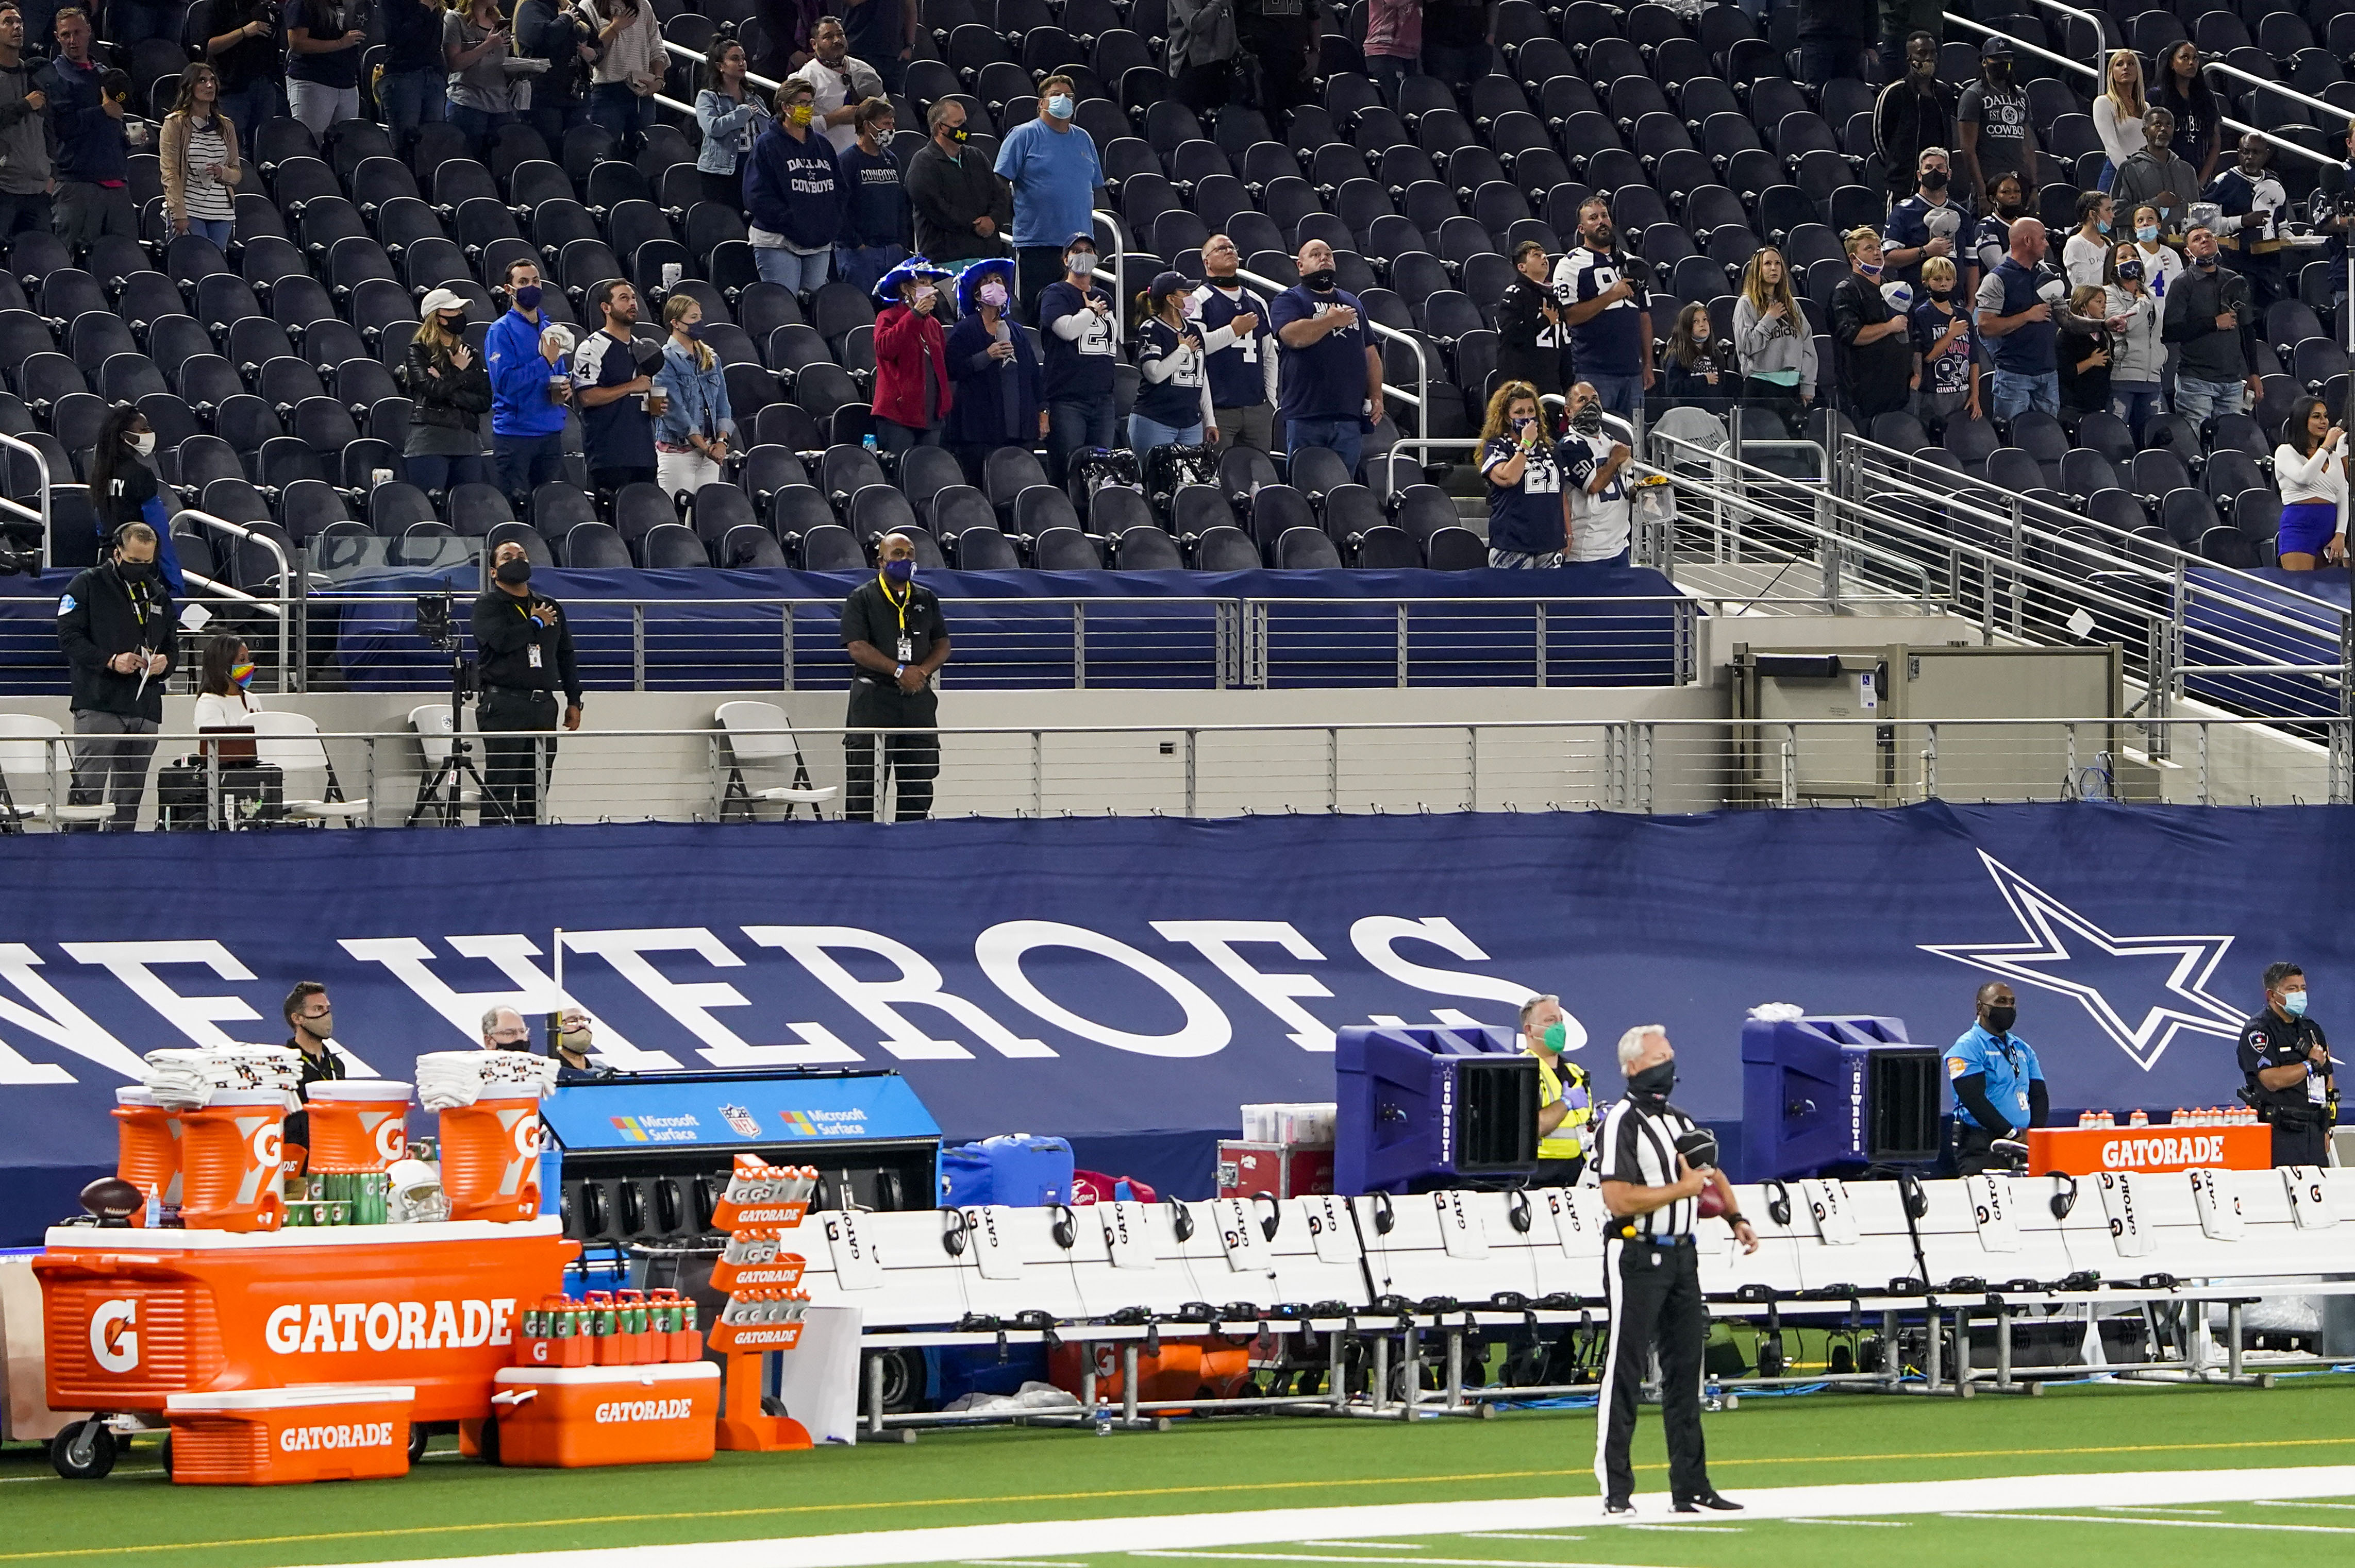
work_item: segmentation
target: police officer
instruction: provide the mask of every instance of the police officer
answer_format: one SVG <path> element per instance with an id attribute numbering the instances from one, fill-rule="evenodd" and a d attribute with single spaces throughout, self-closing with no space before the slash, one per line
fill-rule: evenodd
<path id="1" fill-rule="evenodd" d="M 2323 1032 L 2306 1013 L 2307 995 L 2303 971 L 2295 962 L 2276 961 L 2264 970 L 2266 1009 L 2243 1022 L 2237 1054 L 2245 1079 L 2243 1097 L 2272 1128 L 2272 1160 L 2275 1167 L 2327 1164 L 2329 1128 L 2335 1118 L 2335 1090 L 2331 1058 Z"/>
<path id="2" fill-rule="evenodd" d="M 1708 1480 L 1700 1412 L 1702 1358 L 1710 1324 L 1699 1278 L 1696 1229 L 1703 1190 L 1714 1186 L 1726 1221 L 1749 1254 L 1758 1249 L 1755 1233 L 1736 1209 L 1732 1188 L 1716 1167 L 1716 1141 L 1667 1098 L 1675 1085 L 1674 1050 L 1662 1025 L 1632 1028 L 1618 1040 L 1617 1055 L 1629 1092 L 1607 1115 L 1597 1139 L 1602 1198 L 1614 1223 L 1606 1234 L 1604 1273 L 1611 1316 L 1594 1466 L 1607 1515 L 1633 1514 L 1630 1447 L 1647 1356 L 1657 1341 L 1673 1508 L 1679 1513 L 1741 1508 L 1716 1492 Z"/>
<path id="3" fill-rule="evenodd" d="M 1520 1028 L 1525 1051 L 1538 1061 L 1540 1083 L 1539 1167 L 1533 1179 L 1538 1185 L 1574 1186 L 1585 1170 L 1592 1131 L 1593 1099 L 1590 1077 L 1581 1066 L 1563 1059 L 1563 1053 L 1585 1044 L 1582 1028 L 1573 1042 L 1569 1033 L 1573 1026 L 1566 1018 L 1555 995 L 1531 997 L 1520 1009 Z"/>
<path id="4" fill-rule="evenodd" d="M 876 743 L 880 738 L 899 786 L 896 821 L 922 821 L 929 814 L 941 753 L 936 733 L 937 696 L 931 679 L 951 654 L 949 631 L 935 593 L 915 582 L 914 548 L 906 535 L 888 535 L 879 546 L 879 575 L 847 597 L 840 622 L 842 639 L 855 667 L 847 715 L 845 820 L 873 821 L 879 784 Z"/>
<path id="5" fill-rule="evenodd" d="M 1946 1067 L 1955 1094 L 1954 1155 L 1958 1173 L 1965 1176 L 2010 1169 L 2015 1160 L 2026 1157 L 2025 1128 L 2044 1125 L 2049 1114 L 2048 1089 L 2035 1049 L 2011 1033 L 2018 1015 L 2016 994 L 2005 981 L 1989 981 L 1977 992 L 1977 1022 L 1958 1038 L 1946 1054 Z"/>
<path id="6" fill-rule="evenodd" d="M 472 632 L 479 653 L 482 689 L 476 728 L 485 735 L 486 818 L 517 824 L 536 821 L 543 768 L 539 747 L 544 744 L 551 766 L 556 726 L 555 691 L 559 685 L 567 696 L 562 728 L 576 731 L 582 716 L 582 694 L 569 623 L 555 602 L 530 590 L 531 565 L 521 544 L 511 542 L 499 546 L 494 562 L 494 585 L 476 599 L 472 614 Z M 514 732 L 527 732 L 527 738 L 489 738 Z"/>

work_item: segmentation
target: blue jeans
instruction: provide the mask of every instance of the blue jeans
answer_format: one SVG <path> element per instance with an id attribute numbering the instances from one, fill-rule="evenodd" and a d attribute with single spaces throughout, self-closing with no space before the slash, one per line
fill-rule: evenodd
<path id="1" fill-rule="evenodd" d="M 805 256 L 782 248 L 756 247 L 753 251 L 758 274 L 762 281 L 777 283 L 791 291 L 803 293 L 813 292 L 828 281 L 832 252 L 822 250 Z"/>
<path id="2" fill-rule="evenodd" d="M 2166 411 L 2161 387 L 2158 382 L 2128 383 L 2112 380 L 2110 410 L 2114 416 L 2127 422 L 2136 440 L 2139 443 L 2145 424 L 2151 415 Z"/>
<path id="3" fill-rule="evenodd" d="M 539 436 L 512 436 L 494 433 L 493 450 L 499 488 L 508 496 L 518 519 L 528 519 L 531 493 L 540 484 L 563 477 L 562 432 Z M 405 459 L 413 475 L 420 459 Z"/>
<path id="4" fill-rule="evenodd" d="M 855 247 L 837 244 L 834 249 L 833 273 L 841 281 L 858 288 L 863 293 L 871 293 L 876 283 L 891 269 L 910 255 L 906 248 L 896 243 L 879 246 Z"/>
<path id="5" fill-rule="evenodd" d="M 421 454 L 404 457 L 400 460 L 408 482 L 432 493 L 445 493 L 460 484 L 473 482 L 494 483 L 493 460 L 483 455 L 464 456 Z M 518 517 L 529 515 L 518 507 Z"/>
<path id="6" fill-rule="evenodd" d="M 943 428 L 939 423 L 922 429 L 902 424 L 887 417 L 876 416 L 872 421 L 879 447 L 884 451 L 894 453 L 903 452 L 918 446 L 938 446 L 942 444 Z"/>
<path id="7" fill-rule="evenodd" d="M 626 82 L 594 83 L 589 96 L 588 119 L 612 132 L 620 143 L 619 152 L 625 157 L 633 157 L 643 148 L 645 130 L 652 121 L 653 98 L 637 94 Z"/>
<path id="8" fill-rule="evenodd" d="M 212 220 L 190 217 L 187 220 L 187 233 L 193 236 L 200 236 L 208 238 L 225 254 L 233 234 L 234 223 L 230 220 Z"/>
<path id="9" fill-rule="evenodd" d="M 1593 387 L 1604 411 L 1617 416 L 1632 424 L 1637 420 L 1644 408 L 1645 392 L 1642 375 L 1615 375 L 1585 372 L 1582 367 L 1576 378 Z"/>
<path id="10" fill-rule="evenodd" d="M 1359 419 L 1356 416 L 1332 419 L 1312 419 L 1294 418 L 1286 421 L 1285 448 L 1287 455 L 1303 448 L 1320 447 L 1333 450 L 1341 457 L 1348 470 L 1355 475 L 1361 455 L 1364 432 Z"/>
<path id="11" fill-rule="evenodd" d="M 1072 454 L 1086 448 L 1114 448 L 1116 441 L 1116 416 L 1113 398 L 1109 395 L 1100 400 L 1058 400 L 1049 403 L 1048 468 L 1050 482 L 1060 486 L 1065 482 Z"/>
<path id="12" fill-rule="evenodd" d="M 500 128 L 517 122 L 518 116 L 512 111 L 487 111 L 464 105 L 451 104 L 446 107 L 446 117 L 466 138 L 478 157 L 486 162 L 488 150 L 493 138 Z M 400 141 L 396 132 L 396 146 Z"/>
<path id="13" fill-rule="evenodd" d="M 2105 194 L 2112 189 L 2116 171 L 2115 164 L 2105 158 L 2097 180 L 2097 189 Z"/>
<path id="14" fill-rule="evenodd" d="M 50 196 L 36 192 L 23 195 L 0 193 L 0 241 L 24 230 L 50 231 L 52 225 L 52 205 Z"/>
<path id="15" fill-rule="evenodd" d="M 1141 457 L 1156 447 L 1169 445 L 1200 445 L 1203 438 L 1203 426 L 1199 420 L 1192 425 L 1180 427 L 1164 425 L 1141 414 L 1132 413 L 1129 423 L 1129 445 Z"/>
<path id="16" fill-rule="evenodd" d="M 446 91 L 446 73 L 439 70 L 412 70 L 385 74 L 377 86 L 378 103 L 398 154 L 405 157 L 421 122 L 439 122 L 449 117 Z"/>
<path id="17" fill-rule="evenodd" d="M 1394 108 L 1398 105 L 1403 77 L 1421 74 L 1419 60 L 1412 58 L 1368 55 L 1364 58 L 1368 74 L 1381 90 L 1384 101 Z"/>
<path id="18" fill-rule="evenodd" d="M 250 157 L 256 132 L 261 125 L 282 115 L 282 96 L 277 82 L 262 78 L 235 91 L 223 91 L 219 101 L 220 111 L 227 115 L 235 128 L 242 149 Z"/>
<path id="19" fill-rule="evenodd" d="M 2175 410 L 2199 426 L 2213 414 L 2244 412 L 2247 388 L 2244 383 L 2203 381 L 2179 374 L 2176 380 Z"/>
<path id="20" fill-rule="evenodd" d="M 1993 388 L 1990 412 L 1994 418 L 2008 421 L 2030 408 L 2058 418 L 2060 407 L 2058 371 L 2038 375 L 1997 369 L 1993 373 Z"/>

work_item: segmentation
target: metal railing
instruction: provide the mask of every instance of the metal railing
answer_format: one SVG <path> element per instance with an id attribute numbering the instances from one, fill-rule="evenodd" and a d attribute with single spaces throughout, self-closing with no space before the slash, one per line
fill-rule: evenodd
<path id="1" fill-rule="evenodd" d="M 12 496 L 0 493 L 0 514 L 31 521 L 38 525 L 39 563 L 45 571 L 53 565 L 50 533 L 53 478 L 45 455 L 35 446 L 13 435 L 0 431 L 0 451 L 25 454 L 31 459 L 37 477 L 37 503 L 29 505 Z"/>
<path id="2" fill-rule="evenodd" d="M 183 508 L 174 514 L 166 529 L 176 531 L 183 520 L 229 537 L 232 551 L 250 544 L 265 547 L 277 565 L 280 593 L 274 599 L 235 590 L 227 590 L 233 600 L 276 620 L 278 652 L 276 675 L 280 693 L 300 689 L 304 661 L 299 627 L 304 622 L 302 607 L 308 574 L 296 569 L 298 564 L 275 539 L 246 526 L 192 508 Z M 192 579 L 217 590 L 219 586 L 201 577 Z"/>

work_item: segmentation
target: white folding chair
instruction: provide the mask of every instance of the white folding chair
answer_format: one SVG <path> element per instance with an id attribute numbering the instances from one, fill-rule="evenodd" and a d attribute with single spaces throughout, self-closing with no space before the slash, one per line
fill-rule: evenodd
<path id="1" fill-rule="evenodd" d="M 56 745 L 63 736 L 62 726 L 52 720 L 34 715 L 0 713 L 0 832 L 20 832 L 25 821 L 48 821 L 61 826 L 70 823 L 103 823 L 113 817 L 113 806 L 103 802 L 80 806 L 50 803 L 52 754 L 60 775 L 69 771 L 69 758 Z M 15 791 L 21 789 L 37 799 L 19 804 Z"/>
<path id="2" fill-rule="evenodd" d="M 819 805 L 837 797 L 837 787 L 814 787 L 788 715 L 776 705 L 757 701 L 733 701 L 719 705 L 716 718 L 727 735 L 730 763 L 721 803 L 721 820 L 752 820 L 754 802 L 783 803 L 785 818 L 792 818 L 796 804 L 809 804 L 814 819 L 820 818 Z M 746 780 L 746 772 L 782 774 L 790 765 L 792 784 L 752 789 Z"/>
<path id="3" fill-rule="evenodd" d="M 314 720 L 302 714 L 263 711 L 252 714 L 257 760 L 278 767 L 286 781 L 284 810 L 291 821 L 348 823 L 368 816 L 368 800 L 345 801 L 331 762 Z M 318 791 L 315 797 L 307 792 L 314 788 Z"/>

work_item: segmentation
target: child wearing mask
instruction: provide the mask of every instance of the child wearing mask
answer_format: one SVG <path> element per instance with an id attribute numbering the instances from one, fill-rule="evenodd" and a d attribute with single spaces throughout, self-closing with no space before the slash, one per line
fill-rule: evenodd
<path id="1" fill-rule="evenodd" d="M 1731 341 L 1716 339 L 1707 305 L 1694 302 L 1680 309 L 1668 344 L 1663 390 L 1671 406 L 1689 405 L 1719 411 L 1731 404 L 1738 377 L 1734 371 Z"/>
<path id="2" fill-rule="evenodd" d="M 1971 309 L 1956 299 L 1957 270 L 1951 259 L 1933 256 L 1923 263 L 1923 290 L 1910 316 L 1915 355 L 1916 418 L 1935 440 L 1945 423 L 1956 418 L 1981 418 L 1978 357 L 1979 339 Z"/>
<path id="3" fill-rule="evenodd" d="M 2105 288 L 2098 285 L 2076 287 L 2068 297 L 2069 311 L 2060 315 L 2056 352 L 2063 422 L 2071 429 L 2087 411 L 2109 409 L 2111 399 L 2112 335 L 2107 316 Z"/>

